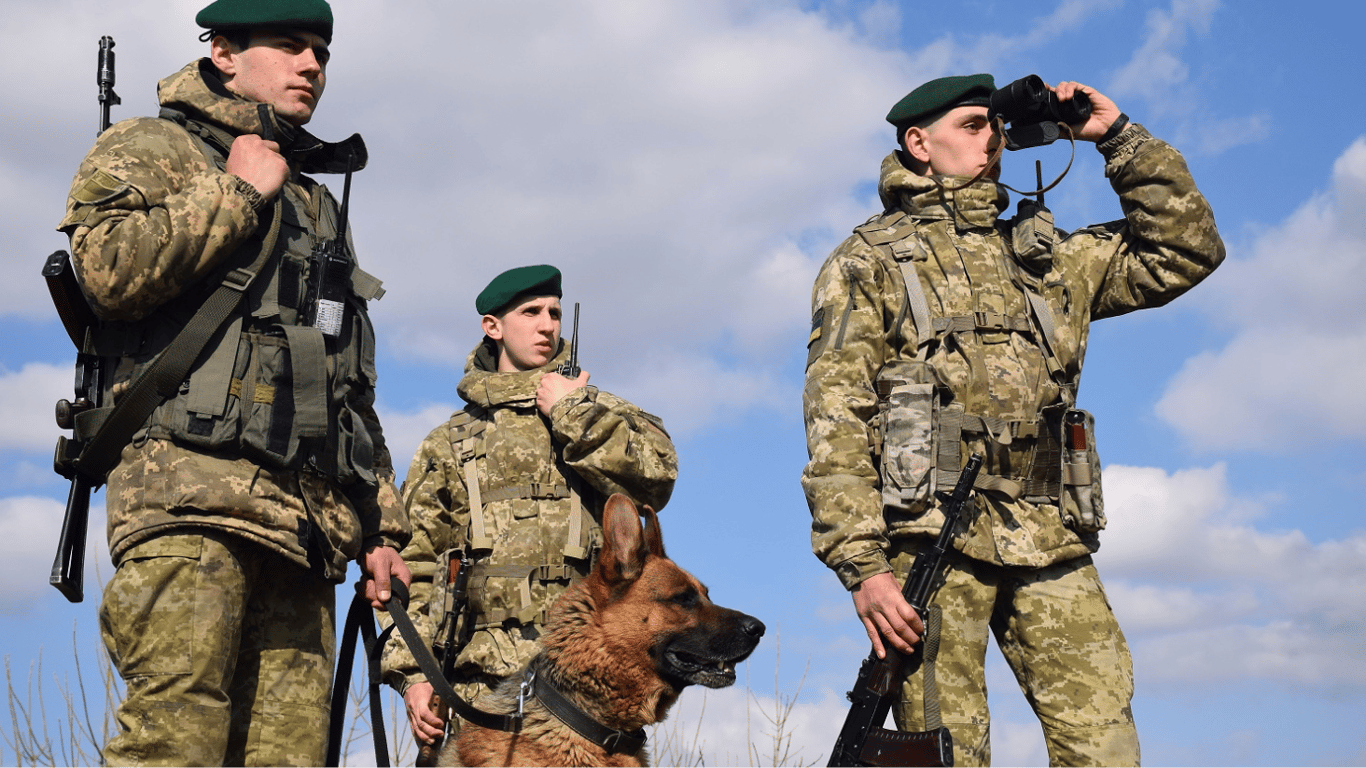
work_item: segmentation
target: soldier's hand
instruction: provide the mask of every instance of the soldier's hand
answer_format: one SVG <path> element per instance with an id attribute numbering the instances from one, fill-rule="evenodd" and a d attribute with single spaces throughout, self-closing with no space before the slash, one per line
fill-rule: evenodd
<path id="1" fill-rule="evenodd" d="M 365 596 L 374 608 L 383 609 L 392 595 L 390 585 L 393 578 L 398 578 L 406 585 L 411 586 L 411 572 L 397 550 L 388 546 L 374 546 L 367 550 L 360 562 L 365 589 Z"/>
<path id="2" fill-rule="evenodd" d="M 280 145 L 273 141 L 267 141 L 255 134 L 243 134 L 234 140 L 225 167 L 226 172 L 237 176 L 248 182 L 260 192 L 265 199 L 271 199 L 279 192 L 289 175 L 288 163 L 280 152 Z"/>
<path id="3" fill-rule="evenodd" d="M 444 721 L 432 710 L 433 686 L 427 681 L 411 684 L 405 691 L 403 695 L 411 729 L 416 740 L 421 744 L 430 744 L 444 735 Z"/>
<path id="4" fill-rule="evenodd" d="M 539 410 L 548 417 L 552 408 L 560 399 L 573 390 L 583 386 L 588 382 L 589 374 L 581 369 L 579 377 L 570 379 L 556 372 L 551 371 L 543 375 L 536 394 L 536 402 Z"/>
<path id="5" fill-rule="evenodd" d="M 1063 81 L 1058 84 L 1054 90 L 1060 102 L 1070 101 L 1077 92 L 1085 93 L 1092 104 L 1092 111 L 1084 124 L 1070 126 L 1076 139 L 1094 142 L 1098 141 L 1109 129 L 1122 112 L 1113 101 L 1094 89 L 1074 81 Z"/>
<path id="6" fill-rule="evenodd" d="M 868 634 L 878 658 L 885 658 L 884 637 L 894 647 L 903 653 L 910 654 L 924 630 L 923 622 L 903 596 L 900 585 L 889 571 L 868 578 L 854 587 L 852 595 L 856 610 Z"/>

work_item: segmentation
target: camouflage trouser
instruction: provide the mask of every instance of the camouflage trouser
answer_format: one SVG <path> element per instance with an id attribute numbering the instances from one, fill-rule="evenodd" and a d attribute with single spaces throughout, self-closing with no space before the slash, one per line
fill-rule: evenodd
<path id="1" fill-rule="evenodd" d="M 1133 690 L 1132 663 L 1127 644 L 1114 617 L 1090 556 L 1041 569 L 998 567 L 969 559 L 955 552 L 947 556 L 941 585 L 932 599 L 942 612 L 940 647 L 935 671 L 943 722 L 952 732 L 956 765 L 989 765 L 989 720 L 984 669 L 989 628 L 1042 725 L 1051 765 L 1138 765 L 1139 744 L 1130 706 Z M 902 683 L 902 698 L 892 713 L 899 729 L 924 731 L 923 680 L 918 671 Z M 907 574 L 921 540 L 912 539 L 894 553 L 893 568 L 901 579 Z"/>
<path id="2" fill-rule="evenodd" d="M 325 757 L 334 648 L 334 584 L 260 545 L 229 534 L 163 535 L 128 550 L 105 589 L 100 617 L 103 640 L 128 690 L 116 716 L 121 731 L 105 746 L 104 757 L 109 765 L 321 765 Z"/>

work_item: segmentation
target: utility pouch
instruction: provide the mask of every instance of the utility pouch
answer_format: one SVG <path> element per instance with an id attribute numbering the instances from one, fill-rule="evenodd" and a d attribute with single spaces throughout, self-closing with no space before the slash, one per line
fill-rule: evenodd
<path id="1" fill-rule="evenodd" d="M 940 404 L 938 378 L 933 366 L 923 361 L 894 361 L 883 368 L 876 380 L 881 428 L 881 454 L 880 471 L 883 506 L 910 511 L 913 506 L 921 507 L 932 498 L 935 490 L 937 445 Z"/>
<path id="2" fill-rule="evenodd" d="M 1094 436 L 1094 418 L 1089 412 L 1079 409 L 1067 408 L 1057 410 L 1059 418 L 1050 420 L 1050 427 L 1058 427 L 1061 485 L 1059 507 L 1063 523 L 1079 533 L 1096 533 L 1106 527 L 1101 484 L 1101 469 Z"/>

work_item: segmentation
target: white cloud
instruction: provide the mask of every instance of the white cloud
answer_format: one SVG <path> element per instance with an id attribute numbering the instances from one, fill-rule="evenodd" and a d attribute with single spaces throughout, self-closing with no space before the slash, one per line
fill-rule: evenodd
<path id="1" fill-rule="evenodd" d="M 1204 305 L 1216 321 L 1231 327 L 1235 335 L 1224 349 L 1194 356 L 1170 382 L 1156 412 L 1198 448 L 1215 450 L 1233 448 L 1279 451 L 1292 450 L 1310 440 L 1366 438 L 1366 401 L 1359 396 L 1359 382 L 1366 381 L 1366 315 L 1342 309 L 1366 305 L 1366 227 L 1359 212 L 1366 206 L 1366 137 L 1358 138 L 1334 164 L 1331 189 L 1310 199 L 1280 224 L 1256 237 L 1248 257 L 1231 259 L 1211 280 Z"/>
<path id="2" fill-rule="evenodd" d="M 1144 41 L 1128 61 L 1111 75 L 1105 91 L 1123 106 L 1135 98 L 1141 99 L 1143 113 L 1157 118 L 1172 117 L 1177 123 L 1175 142 L 1192 154 L 1214 155 L 1236 146 L 1260 142 L 1271 134 L 1270 119 L 1266 113 L 1230 117 L 1211 111 L 1207 77 L 1204 71 L 1193 71 L 1187 60 L 1186 48 L 1190 38 L 1208 38 L 1221 5 L 1220 0 L 1172 0 L 1168 9 L 1154 8 L 1147 13 Z M 1135 107 L 1126 107 L 1132 116 L 1140 114 Z"/>
<path id="3" fill-rule="evenodd" d="M 1144 98 L 1157 108 L 1173 89 L 1183 86 L 1189 78 L 1189 68 L 1179 55 L 1191 33 L 1203 35 L 1208 33 L 1214 12 L 1218 9 L 1219 0 L 1172 0 L 1169 10 L 1155 9 L 1149 11 L 1146 22 L 1147 35 L 1142 45 L 1128 62 L 1112 78 L 1110 88 L 1118 95 L 1136 95 Z"/>
<path id="4" fill-rule="evenodd" d="M 405 413 L 391 411 L 379 405 L 376 409 L 383 427 L 386 443 L 395 465 L 398 483 L 402 483 L 408 469 L 408 464 L 422 442 L 431 431 L 446 422 L 458 407 L 452 404 L 439 403 L 426 406 L 415 412 Z"/>
<path id="5" fill-rule="evenodd" d="M 517 264 L 551 262 L 565 269 L 566 300 L 584 303 L 585 365 L 608 387 L 649 377 L 665 395 L 686 382 L 665 382 L 659 369 L 695 377 L 720 372 L 721 380 L 693 382 L 672 419 L 683 428 L 709 424 L 768 398 L 759 393 L 801 346 L 811 280 L 821 259 L 872 207 L 852 191 L 873 178 L 890 139 L 880 115 L 913 84 L 960 67 L 983 66 L 1015 50 L 1038 47 L 1115 5 L 1068 0 L 1014 37 L 943 38 L 911 53 L 877 47 L 897 21 L 899 6 L 873 3 L 851 24 L 783 0 L 738 4 L 711 0 L 623 5 L 605 0 L 503 4 L 454 4 L 421 0 L 395 5 L 339 0 L 327 95 L 310 129 L 327 139 L 363 131 L 372 161 L 353 181 L 352 220 L 362 261 L 390 290 L 373 309 L 382 345 L 409 360 L 456 369 L 478 337 L 472 299 L 495 273 Z M 117 35 L 121 105 L 114 117 L 153 113 L 151 84 L 201 52 L 188 3 L 171 10 L 146 0 L 128 7 L 134 18 L 157 23 L 125 27 L 81 14 L 78 27 L 56 22 L 66 11 L 50 4 L 20 4 L 28 25 L 46 31 L 43 44 L 14 46 L 4 61 L 50 72 L 52 82 L 84 84 L 94 78 L 83 66 L 99 34 Z M 51 221 L 92 131 L 65 128 L 95 114 L 92 85 L 56 106 L 65 127 L 29 159 L 5 157 L 0 170 L 25 197 L 13 207 L 35 254 L 63 245 L 60 235 L 33 233 L 32 221 Z M 5 307 L 37 317 L 51 311 L 23 264 L 11 264 L 11 286 L 26 286 Z M 48 115 L 49 90 L 25 87 L 17 100 L 22 115 Z"/>
<path id="6" fill-rule="evenodd" d="M 54 407 L 58 399 L 72 399 L 74 395 L 74 368 L 70 366 L 58 366 L 42 363 L 27 363 L 17 373 L 0 369 L 0 422 L 6 425 L 0 433 L 0 448 L 40 451 L 51 451 L 59 434 L 65 434 L 55 424 Z"/>
<path id="7" fill-rule="evenodd" d="M 848 702 L 828 690 L 817 700 L 808 694 L 804 700 L 792 701 L 793 692 L 777 692 L 782 698 L 781 704 L 772 696 L 758 694 L 743 684 L 714 691 L 696 687 L 686 689 L 666 721 L 653 729 L 650 739 L 656 764 L 755 765 L 806 765 L 826 762 L 848 710 Z M 784 718 L 781 726 L 775 725 L 773 718 Z M 704 762 L 696 762 L 699 754 Z"/>
<path id="8" fill-rule="evenodd" d="M 22 577 L 10 579 L 6 589 L 0 592 L 0 613 L 11 614 L 28 610 L 57 594 L 48 582 L 60 537 L 64 513 L 64 504 L 48 498 L 24 496 L 0 499 L 0 541 L 21 543 L 12 547 L 6 562 L 7 570 Z M 97 497 L 90 510 L 84 576 L 85 601 L 99 601 L 100 576 L 107 578 L 110 572 L 108 552 L 104 534 L 104 515 L 101 497 Z"/>
<path id="9" fill-rule="evenodd" d="M 1235 497 L 1229 489 L 1222 465 L 1170 473 L 1159 469 L 1109 466 L 1105 473 L 1108 526 L 1097 560 L 1111 602 L 1146 674 L 1169 685 L 1175 682 L 1264 679 L 1301 684 L 1366 686 L 1366 673 L 1355 660 L 1366 634 L 1366 533 L 1361 529 L 1340 540 L 1313 542 L 1298 530 L 1268 531 L 1252 525 L 1263 502 Z"/>

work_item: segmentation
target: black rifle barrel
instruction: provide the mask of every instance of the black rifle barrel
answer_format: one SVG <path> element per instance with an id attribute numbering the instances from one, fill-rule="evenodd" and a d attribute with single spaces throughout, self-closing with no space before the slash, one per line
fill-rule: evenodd
<path id="1" fill-rule="evenodd" d="M 121 99 L 113 89 L 115 84 L 115 55 L 113 49 L 115 45 L 114 39 L 110 36 L 104 36 L 100 38 L 97 68 L 97 83 L 99 90 L 98 96 L 101 107 L 101 116 L 100 133 L 104 132 L 111 125 L 110 114 L 110 107 L 121 103 Z"/>

